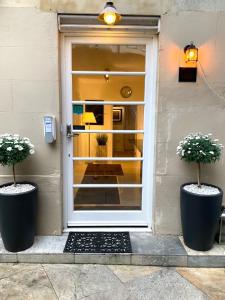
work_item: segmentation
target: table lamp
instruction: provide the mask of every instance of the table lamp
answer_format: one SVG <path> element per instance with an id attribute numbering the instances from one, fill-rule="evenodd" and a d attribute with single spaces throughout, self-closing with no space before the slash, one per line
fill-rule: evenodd
<path id="1" fill-rule="evenodd" d="M 89 129 L 90 131 L 90 125 L 92 124 L 96 124 L 97 122 L 95 116 L 93 112 L 84 112 L 82 116 L 82 119 L 83 123 L 89 125 L 88 131 Z M 90 156 L 90 132 L 89 134 L 89 158 Z"/>

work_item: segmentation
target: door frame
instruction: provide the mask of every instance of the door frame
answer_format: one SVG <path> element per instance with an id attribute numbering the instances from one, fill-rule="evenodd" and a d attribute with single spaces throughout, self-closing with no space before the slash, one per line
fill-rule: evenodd
<path id="1" fill-rule="evenodd" d="M 61 128 L 62 150 L 62 158 L 63 174 L 62 172 L 63 180 L 63 223 L 64 231 L 70 231 L 74 229 L 68 226 L 68 180 L 67 176 L 68 172 L 68 166 L 66 154 L 67 148 L 66 126 L 67 118 L 67 103 L 68 99 L 66 87 L 67 74 L 66 57 L 68 54 L 67 44 L 69 39 L 74 38 L 78 38 L 77 39 L 86 37 L 90 38 L 109 37 L 127 38 L 131 39 L 135 44 L 135 40 L 144 41 L 149 44 L 148 49 L 146 46 L 146 52 L 150 51 L 149 59 L 146 63 L 146 67 L 149 71 L 145 74 L 145 83 L 148 82 L 148 92 L 145 84 L 145 100 L 148 95 L 148 104 L 144 114 L 149 118 L 144 118 L 144 129 L 149 128 L 145 131 L 144 138 L 145 140 L 146 138 L 143 156 L 145 160 L 145 168 L 143 168 L 143 184 L 145 187 L 145 193 L 144 197 L 149 200 L 146 204 L 146 211 L 147 223 L 146 225 L 136 224 L 130 226 L 132 229 L 143 230 L 143 225 L 146 230 L 151 230 L 153 218 L 152 219 L 153 211 L 153 202 L 155 191 L 154 187 L 155 153 L 155 125 L 156 117 L 157 81 L 158 55 L 158 40 L 157 35 L 150 34 L 146 37 L 146 33 L 128 32 L 120 33 L 111 31 L 109 32 L 98 32 L 90 30 L 87 32 L 81 32 L 61 34 L 61 43 L 60 47 L 61 53 L 61 83 L 62 91 L 61 89 L 62 100 L 61 104 L 62 118 Z M 116 230 L 124 230 L 125 227 L 113 225 L 116 226 Z M 89 230 L 98 230 L 98 227 L 94 227 L 95 225 Z M 100 230 L 103 230 L 102 225 L 100 225 Z M 84 226 L 82 230 L 88 230 Z M 105 224 L 107 230 L 107 226 L 113 226 Z M 128 226 L 125 225 L 127 230 L 128 230 Z"/>

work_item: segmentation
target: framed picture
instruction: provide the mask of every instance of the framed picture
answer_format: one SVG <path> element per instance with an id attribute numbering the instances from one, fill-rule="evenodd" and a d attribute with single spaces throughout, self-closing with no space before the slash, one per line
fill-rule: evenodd
<path id="1" fill-rule="evenodd" d="M 113 108 L 113 122 L 121 122 L 122 120 L 122 109 L 118 108 Z"/>
<path id="2" fill-rule="evenodd" d="M 90 125 L 104 125 L 104 105 L 90 104 L 86 104 L 85 107 L 85 112 L 93 112 L 96 120 L 96 123 L 90 123 Z M 94 104 L 95 100 L 93 100 L 85 100 L 88 101 L 93 101 Z M 97 101 L 104 101 L 102 100 L 96 100 Z"/>

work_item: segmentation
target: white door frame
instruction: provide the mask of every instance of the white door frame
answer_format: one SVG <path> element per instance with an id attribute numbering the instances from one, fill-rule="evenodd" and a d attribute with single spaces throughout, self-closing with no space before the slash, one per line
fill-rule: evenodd
<path id="1" fill-rule="evenodd" d="M 85 224 L 81 222 L 76 224 L 76 226 L 113 226 L 117 227 L 126 226 L 146 226 L 149 230 L 152 226 L 152 213 L 153 207 L 154 185 L 155 151 L 155 111 L 157 95 L 157 72 L 158 50 L 158 41 L 157 36 L 148 36 L 146 39 L 146 34 L 143 36 L 135 34 L 123 37 L 121 32 L 119 38 L 116 33 L 113 39 L 113 44 L 126 44 L 130 43 L 137 44 L 146 44 L 146 64 L 145 87 L 145 111 L 144 128 L 145 132 L 144 137 L 144 149 L 143 158 L 145 167 L 144 167 L 142 176 L 143 180 L 144 192 L 142 195 L 143 210 L 139 212 L 139 216 L 137 221 L 137 211 L 133 212 L 129 211 L 130 218 L 135 217 L 137 222 L 128 224 L 127 222 L 123 224 L 122 220 L 124 215 L 124 211 L 116 211 L 118 215 L 122 216 L 120 222 L 113 222 L 109 224 L 107 214 L 113 211 L 92 211 L 96 216 L 96 220 L 101 216 L 101 223 L 96 222 L 89 223 L 85 219 Z M 71 191 L 71 187 L 73 183 L 71 177 L 67 178 L 70 173 L 69 167 L 71 164 L 71 158 L 68 157 L 68 140 L 66 136 L 66 124 L 69 122 L 67 109 L 68 105 L 68 100 L 71 104 L 71 100 L 72 81 L 67 77 L 72 75 L 68 72 L 69 68 L 67 64 L 71 65 L 71 44 L 75 42 L 79 44 L 82 43 L 86 44 L 95 43 L 99 43 L 99 37 L 101 44 L 112 44 L 112 39 L 113 33 L 94 33 L 91 31 L 85 34 L 62 34 L 61 39 L 61 59 L 62 97 L 62 120 L 61 133 L 63 144 L 62 160 L 63 164 L 63 195 L 64 217 L 64 230 L 68 228 L 69 215 L 69 205 L 71 205 L 71 201 L 68 201 Z M 73 221 L 69 226 L 74 226 Z"/>

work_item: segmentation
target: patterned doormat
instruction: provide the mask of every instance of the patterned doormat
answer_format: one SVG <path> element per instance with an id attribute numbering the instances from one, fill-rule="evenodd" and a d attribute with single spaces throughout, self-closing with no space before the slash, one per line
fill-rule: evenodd
<path id="1" fill-rule="evenodd" d="M 130 239 L 129 232 L 70 232 L 63 252 L 76 253 L 132 253 L 132 251 Z"/>

